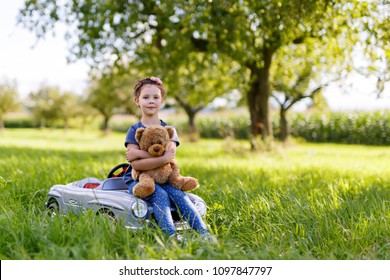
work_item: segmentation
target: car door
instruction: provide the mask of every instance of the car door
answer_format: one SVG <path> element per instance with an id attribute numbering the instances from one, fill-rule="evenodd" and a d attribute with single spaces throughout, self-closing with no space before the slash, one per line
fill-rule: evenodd
<path id="1" fill-rule="evenodd" d="M 64 192 L 63 195 L 64 204 L 67 206 L 69 211 L 73 211 L 76 213 L 81 212 L 79 211 L 84 211 L 84 205 L 88 202 L 94 199 L 94 193 L 92 189 L 87 189 L 76 187 L 75 188 L 71 188 Z"/>

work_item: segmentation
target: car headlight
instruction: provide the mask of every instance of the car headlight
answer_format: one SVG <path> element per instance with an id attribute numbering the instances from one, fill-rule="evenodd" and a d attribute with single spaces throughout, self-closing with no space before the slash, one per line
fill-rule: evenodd
<path id="1" fill-rule="evenodd" d="M 206 214 L 206 208 L 207 210 L 206 204 L 202 201 L 196 201 L 195 204 L 195 206 L 200 215 L 203 216 Z"/>
<path id="2" fill-rule="evenodd" d="M 137 199 L 135 203 L 132 206 L 132 211 L 135 217 L 140 218 L 144 218 L 147 214 L 148 208 L 147 204 L 143 200 Z"/>

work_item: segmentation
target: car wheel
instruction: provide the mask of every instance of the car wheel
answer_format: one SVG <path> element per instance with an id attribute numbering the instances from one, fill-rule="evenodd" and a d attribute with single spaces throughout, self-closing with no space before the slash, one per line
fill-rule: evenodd
<path id="1" fill-rule="evenodd" d="M 97 214 L 107 218 L 112 221 L 116 221 L 116 219 L 114 213 L 108 209 L 100 209 L 97 213 Z"/>
<path id="2" fill-rule="evenodd" d="M 48 213 L 49 216 L 53 218 L 57 216 L 59 212 L 59 206 L 57 202 L 58 201 L 53 201 L 49 202 L 49 203 L 47 207 Z"/>

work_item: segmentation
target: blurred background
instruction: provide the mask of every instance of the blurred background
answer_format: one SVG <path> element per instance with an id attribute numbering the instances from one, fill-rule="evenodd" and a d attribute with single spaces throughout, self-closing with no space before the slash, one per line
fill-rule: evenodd
<path id="1" fill-rule="evenodd" d="M 317 142 L 355 143 L 388 145 L 390 141 L 389 37 L 390 23 L 390 2 L 386 0 L 376 1 L 166 1 L 55 1 L 51 0 L 33 1 L 2 1 L 0 14 L 0 129 L 23 128 L 99 129 L 107 133 L 114 131 L 124 132 L 139 115 L 132 101 L 132 90 L 136 80 L 148 76 L 159 76 L 168 90 L 162 118 L 175 126 L 193 142 L 201 138 L 229 138 L 250 140 L 252 149 L 257 148 L 254 139 L 264 140 L 271 138 L 286 142 L 292 137 Z"/>

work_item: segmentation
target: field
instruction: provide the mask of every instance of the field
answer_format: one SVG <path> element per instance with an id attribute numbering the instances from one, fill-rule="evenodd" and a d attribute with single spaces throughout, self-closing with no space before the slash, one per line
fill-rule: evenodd
<path id="1" fill-rule="evenodd" d="M 58 183 L 66 183 L 86 177 L 104 178 L 112 167 L 124 161 L 123 134 L 114 134 L 104 137 L 97 132 L 88 132 L 53 130 L 14 129 L 5 131 L 0 136 L 0 259 L 285 259 L 390 259 L 390 147 L 301 143 L 285 147 L 276 145 L 272 152 L 250 154 L 248 143 L 239 141 L 203 140 L 195 144 L 183 141 L 177 152 L 177 159 L 182 173 L 199 178 L 201 187 L 193 192 L 202 197 L 208 205 L 207 223 L 219 241 L 216 245 L 205 244 L 191 231 L 184 234 L 188 241 L 187 246 L 180 246 L 165 237 L 160 231 L 148 229 L 135 232 L 89 212 L 82 216 L 70 215 L 51 218 L 47 215 L 44 205 L 47 193 L 51 186 Z"/>

